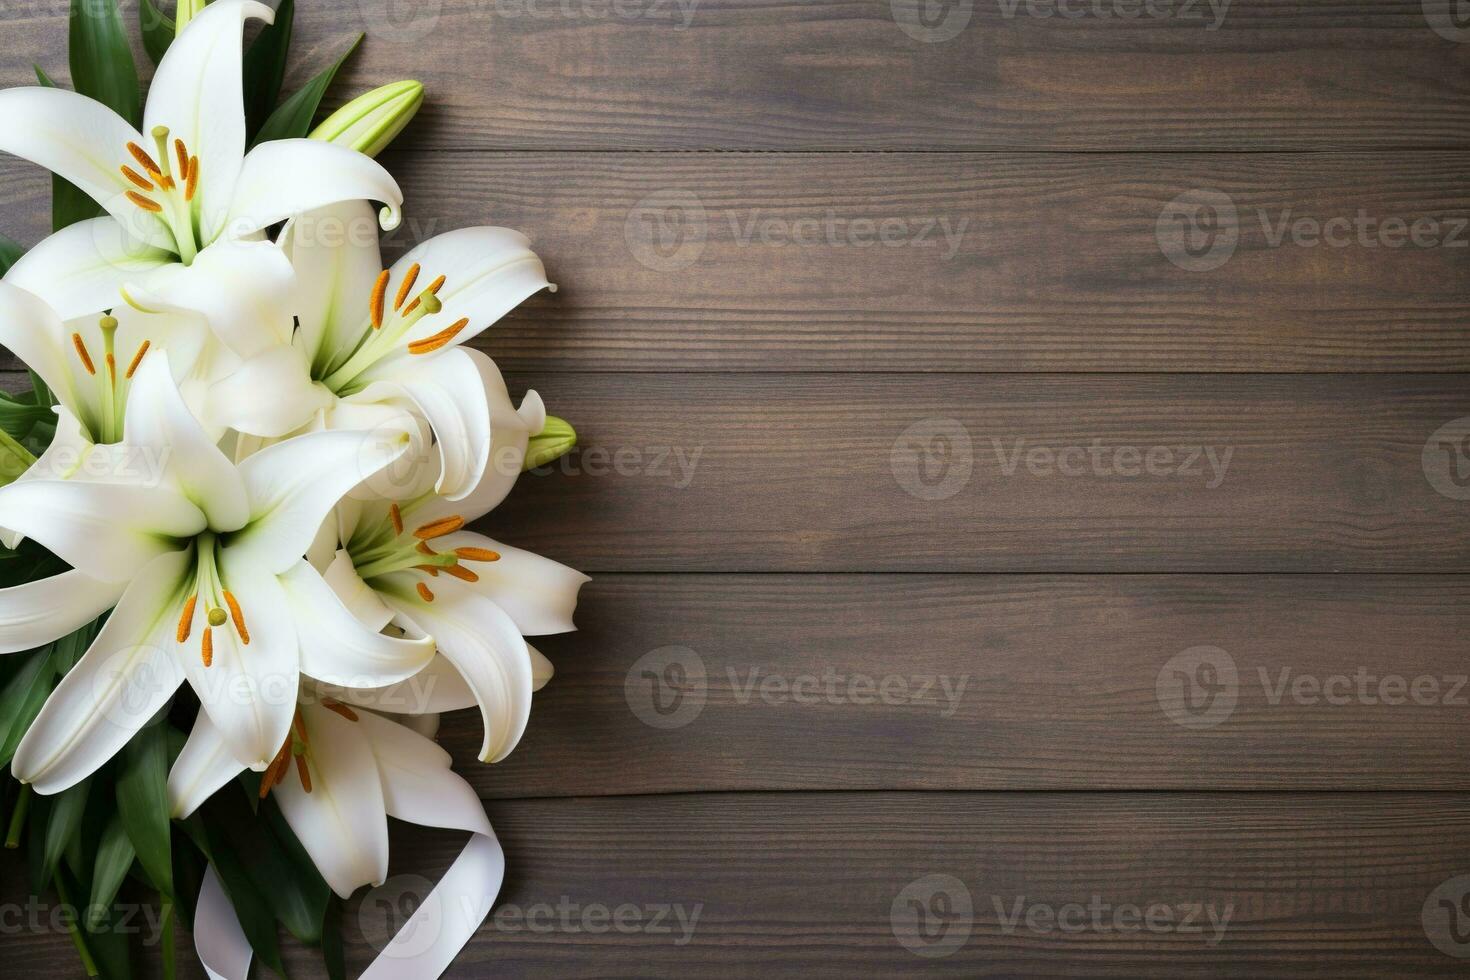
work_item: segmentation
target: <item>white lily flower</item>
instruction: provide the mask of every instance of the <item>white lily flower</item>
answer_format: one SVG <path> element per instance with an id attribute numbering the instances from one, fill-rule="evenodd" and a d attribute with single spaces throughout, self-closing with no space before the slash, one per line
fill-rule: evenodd
<path id="1" fill-rule="evenodd" d="M 131 302 L 145 310 L 191 309 L 202 313 L 221 340 L 243 358 L 290 336 L 263 336 L 255 317 L 262 300 L 290 287 L 290 266 L 274 244 L 257 240 L 268 226 L 316 208 L 351 199 L 383 201 L 382 226 L 396 227 L 403 195 L 389 174 L 371 158 L 342 146 L 309 139 L 270 141 L 245 152 L 241 39 L 246 19 L 274 20 L 274 11 L 255 0 L 216 0 L 195 17 L 170 47 L 153 78 L 144 114 L 145 137 L 104 104 L 70 91 L 36 86 L 0 91 L 0 150 L 25 158 L 72 182 L 106 209 L 110 216 L 79 222 L 45 239 L 13 266 L 6 279 L 43 297 L 67 320 L 114 307 L 122 288 Z"/>
<path id="2" fill-rule="evenodd" d="M 475 227 L 448 232 L 415 247 L 389 269 L 383 269 L 376 233 L 360 233 L 371 226 L 371 210 L 356 200 L 304 216 L 282 236 L 297 277 L 295 352 L 270 351 L 246 363 L 234 377 L 223 380 L 216 390 L 221 404 L 212 410 L 221 423 L 258 437 L 280 437 L 305 425 L 329 428 L 370 428 L 402 413 L 420 417 L 434 436 L 441 462 L 437 491 L 455 500 L 481 482 L 489 457 L 491 410 L 485 388 L 503 384 L 493 363 L 482 353 L 459 347 L 537 291 L 550 287 L 543 265 L 523 235 L 505 228 Z M 240 393 L 265 387 L 273 393 L 269 399 L 245 399 Z"/>
<path id="3" fill-rule="evenodd" d="M 86 316 L 65 323 L 43 299 L 8 282 L 0 281 L 0 342 L 38 374 L 59 401 L 55 435 L 45 453 L 17 479 L 103 479 L 126 467 L 147 470 L 161 462 L 104 450 L 122 440 L 126 401 L 135 374 L 146 352 L 168 350 L 177 383 L 193 382 L 206 332 L 196 318 L 147 315 L 122 306 L 115 315 Z M 22 536 L 12 531 L 0 529 L 0 543 L 15 549 Z"/>
<path id="4" fill-rule="evenodd" d="M 529 392 L 519 411 L 513 411 L 502 382 L 490 388 L 494 462 L 483 480 L 465 500 L 451 501 L 426 486 L 409 492 L 400 500 L 343 500 L 337 510 L 337 535 L 314 543 L 311 557 L 347 607 L 372 629 L 392 624 L 413 636 L 432 636 L 440 655 L 421 674 L 373 691 L 332 689 L 333 697 L 395 713 L 429 713 L 479 706 L 485 728 L 479 759 L 492 763 L 504 758 L 518 743 L 528 722 L 532 695 L 551 675 L 551 664 L 523 638 L 571 631 L 578 592 L 590 578 L 566 566 L 464 529 L 467 522 L 485 515 L 505 497 L 519 472 L 529 436 L 541 430 L 545 415 L 540 398 Z M 332 553 L 331 547 L 339 540 L 344 546 Z"/>
<path id="5" fill-rule="evenodd" d="M 361 885 L 380 885 L 388 875 L 388 815 L 419 825 L 457 829 L 488 836 L 491 832 L 484 810 L 472 788 L 450 768 L 451 756 L 429 738 L 372 712 L 356 710 L 331 700 L 309 699 L 299 705 L 291 731 L 262 778 L 261 797 L 272 792 L 284 816 L 329 886 L 345 900 Z M 171 811 L 176 818 L 185 818 L 240 771 L 226 739 L 206 714 L 201 713 L 168 778 Z"/>
<path id="6" fill-rule="evenodd" d="M 167 461 L 154 479 L 32 480 L 0 488 L 0 523 L 35 539 L 73 567 L 60 575 L 0 591 L 0 653 L 27 649 L 69 633 L 117 603 L 93 644 L 55 689 L 21 742 L 12 763 L 13 773 L 42 793 L 56 793 L 87 777 L 115 753 L 188 680 L 241 766 L 264 769 L 290 726 L 301 672 L 351 686 L 373 677 L 391 683 L 417 673 L 433 655 L 432 643 L 387 637 L 360 624 L 303 556 L 326 515 L 349 489 L 402 454 L 407 435 L 386 446 L 350 433 L 315 433 L 278 444 L 236 466 L 216 447 L 187 409 L 170 375 L 165 353 L 147 355 L 134 375 L 124 427 L 123 449 L 148 451 Z"/>

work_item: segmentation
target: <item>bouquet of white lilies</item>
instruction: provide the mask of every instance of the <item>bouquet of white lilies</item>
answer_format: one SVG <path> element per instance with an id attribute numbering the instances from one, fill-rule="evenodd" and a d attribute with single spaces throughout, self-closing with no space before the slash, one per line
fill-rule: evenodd
<path id="1" fill-rule="evenodd" d="M 488 912 L 503 875 L 503 857 L 477 797 L 433 740 L 439 712 L 478 707 L 485 729 L 479 759 L 494 763 L 515 748 L 551 666 L 524 637 L 568 631 L 584 575 L 467 529 L 507 495 L 518 474 L 570 450 L 576 435 L 530 391 L 516 407 L 494 362 L 465 343 L 549 283 L 525 236 L 499 227 L 462 228 L 418 244 L 385 270 L 377 234 L 398 224 L 402 192 L 375 157 L 419 109 L 422 86 L 402 81 L 359 97 L 311 129 L 336 65 L 281 101 L 292 8 L 244 0 L 181 0 L 172 21 L 143 0 L 143 42 L 158 64 L 145 106 L 118 9 L 109 1 L 73 0 L 70 91 L 51 84 L 0 91 L 0 148 L 54 173 L 54 233 L 28 251 L 3 243 L 0 342 L 29 369 L 30 390 L 0 394 L 0 740 L 6 846 L 26 848 L 31 889 L 82 910 L 69 927 L 90 976 L 130 977 L 134 952 L 111 920 L 122 887 L 156 899 L 164 925 L 161 970 L 173 976 L 173 923 L 182 915 L 210 977 L 244 980 L 254 956 L 283 975 L 276 927 L 322 948 L 329 975 L 343 976 L 339 900 L 387 876 L 389 818 L 471 833 L 465 852 L 365 976 L 419 980 L 442 973 Z M 265 24 L 245 51 L 250 20 Z"/>

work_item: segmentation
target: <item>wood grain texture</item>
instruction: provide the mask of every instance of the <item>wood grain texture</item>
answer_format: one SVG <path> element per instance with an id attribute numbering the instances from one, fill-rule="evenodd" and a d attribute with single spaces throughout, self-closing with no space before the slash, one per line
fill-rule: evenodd
<path id="1" fill-rule="evenodd" d="M 446 715 L 439 736 L 462 772 L 485 797 L 593 796 L 713 790 L 1339 789 L 1470 790 L 1461 761 L 1470 744 L 1463 720 L 1470 709 L 1470 578 L 1424 576 L 843 576 L 609 575 L 584 587 L 577 617 L 581 632 L 532 641 L 556 664 L 556 677 L 536 697 L 529 728 L 517 751 L 494 767 L 476 764 L 482 724 L 474 711 Z M 1194 697 L 1192 713 L 1180 700 L 1186 684 Z"/>
<path id="2" fill-rule="evenodd" d="M 1423 448 L 1437 429 L 1470 413 L 1470 387 L 1454 375 L 1292 376 L 1169 375 L 1165 376 L 678 375 L 558 374 L 510 379 L 514 391 L 534 382 L 551 410 L 579 427 L 581 448 L 542 476 L 527 477 L 483 525 L 488 532 L 588 571 L 1357 572 L 1462 572 L 1470 556 L 1466 504 L 1436 492 L 1426 477 Z M 1173 475 L 1127 477 L 1157 448 Z M 1032 454 L 1039 449 L 1063 452 L 1069 476 Z M 1223 464 L 1212 469 L 1204 446 Z"/>
<path id="3" fill-rule="evenodd" d="M 491 803 L 488 811 L 509 853 L 516 855 L 498 914 L 478 934 L 446 977 L 578 977 L 883 976 L 1314 977 L 1463 976 L 1463 962 L 1440 953 L 1427 940 L 1420 911 L 1440 883 L 1464 872 L 1470 815 L 1459 795 L 859 794 L 733 794 Z M 1104 905 L 1201 905 L 1232 917 L 1217 945 L 1199 933 L 1114 931 L 1108 912 L 1101 930 L 1031 932 L 1023 920 L 1009 933 L 996 909 L 1090 903 Z M 948 957 L 927 960 L 911 953 L 896 940 L 890 910 L 910 882 L 939 873 L 963 882 L 975 909 L 972 935 Z M 460 836 L 397 834 L 394 864 L 406 874 L 348 911 L 348 931 L 380 938 L 389 903 L 408 909 L 462 845 Z M 589 908 L 638 906 L 645 925 L 637 934 L 583 932 L 581 917 Z M 675 911 L 655 927 L 655 910 L 674 906 L 696 921 L 688 943 Z M 354 935 L 348 963 L 361 967 L 374 948 Z"/>
<path id="4" fill-rule="evenodd" d="M 508 370 L 935 371 L 1470 371 L 1470 159 L 1463 154 L 777 154 L 731 155 L 394 153 L 385 159 L 407 192 L 407 222 L 386 239 L 390 258 L 418 241 L 467 224 L 500 224 L 528 231 L 561 289 L 532 301 L 477 341 Z M 48 230 L 49 181 L 36 167 L 6 159 L 0 173 L 15 176 L 0 189 L 0 228 L 21 240 L 36 241 Z M 1230 219 L 1173 203 L 1203 189 L 1226 194 L 1237 216 L 1214 240 L 1195 221 Z M 1218 240 L 1222 265 L 1202 271 L 1174 264 L 1187 232 L 1201 248 Z M 1310 229 L 1335 220 L 1330 244 Z M 1418 222 L 1420 247 L 1405 232 Z"/>
<path id="5" fill-rule="evenodd" d="M 1294 149 L 1470 146 L 1470 117 L 1464 85 L 1470 48 L 1433 33 L 1420 0 L 1240 0 L 1225 4 L 1221 21 L 1207 2 L 1154 4 L 1170 16 L 1128 15 L 1129 0 L 1069 3 L 1064 17 L 1053 0 L 977 0 L 933 6 L 939 27 L 965 25 L 953 39 L 930 44 L 906 34 L 897 21 L 914 22 L 911 0 L 468 0 L 444 0 L 408 5 L 382 0 L 326 0 L 300 6 L 293 85 L 320 69 L 361 30 L 368 40 L 335 96 L 406 77 L 424 79 L 432 106 L 414 133 L 422 147 L 492 149 Z M 31 84 L 31 62 L 63 72 L 66 5 L 37 2 L 7 5 L 0 85 Z M 1448 9 L 1448 0 L 1429 0 L 1430 10 Z"/>

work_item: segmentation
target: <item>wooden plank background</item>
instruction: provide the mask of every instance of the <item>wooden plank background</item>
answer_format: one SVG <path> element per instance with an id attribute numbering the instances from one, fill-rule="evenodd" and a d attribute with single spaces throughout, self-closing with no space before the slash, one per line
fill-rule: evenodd
<path id="1" fill-rule="evenodd" d="M 474 764 L 478 719 L 447 717 L 441 736 L 483 798 L 510 857 L 501 905 L 447 976 L 847 976 L 1380 977 L 1463 975 L 1469 950 L 1444 913 L 1470 890 L 1470 777 L 1466 777 L 1470 502 L 1442 469 L 1470 412 L 1470 31 L 1445 0 L 1181 1 L 1144 10 L 1126 0 L 632 0 L 315 0 L 298 10 L 294 83 L 317 71 L 359 30 L 368 35 L 328 102 L 403 76 L 426 81 L 430 104 L 386 160 L 407 191 L 406 224 L 385 243 L 390 254 L 464 223 L 501 223 L 529 233 L 561 289 L 531 302 L 477 342 L 581 432 L 579 453 L 523 481 L 484 529 L 591 572 L 575 634 L 536 641 L 558 667 L 517 753 L 495 768 Z M 348 907 L 349 960 L 359 968 L 459 850 L 455 835 L 396 829 L 392 878 Z M 32 61 L 64 79 L 66 4 L 32 0 L 0 8 L 0 85 L 29 84 Z M 0 231 L 31 243 L 46 232 L 49 179 L 9 158 L 0 163 Z M 1199 908 L 1202 928 L 1045 927 L 1045 914 L 1075 905 Z M 7 972 L 74 976 L 67 937 L 43 927 L 6 933 Z M 0 859 L 4 899 L 24 904 L 12 859 Z M 291 949 L 292 976 L 321 976 L 311 951 Z M 1216 943 L 1207 916 L 1229 914 Z"/>

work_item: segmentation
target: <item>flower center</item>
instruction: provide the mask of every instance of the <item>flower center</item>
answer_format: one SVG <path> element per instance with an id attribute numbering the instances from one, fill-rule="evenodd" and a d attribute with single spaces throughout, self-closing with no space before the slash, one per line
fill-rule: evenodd
<path id="1" fill-rule="evenodd" d="M 134 188 L 126 191 L 127 198 L 141 210 L 158 217 L 171 231 L 180 260 L 186 265 L 190 265 L 200 249 L 197 208 L 195 202 L 199 178 L 199 157 L 190 154 L 182 139 L 174 139 L 170 149 L 167 126 L 155 126 L 152 132 L 157 150 L 157 159 L 136 143 L 128 142 L 125 149 L 142 172 L 125 163 L 120 166 L 121 173 Z"/>
<path id="2" fill-rule="evenodd" d="M 465 524 L 463 517 L 452 515 L 421 524 L 411 530 L 405 525 L 403 511 L 397 502 L 390 504 L 387 524 L 371 529 L 366 535 L 355 535 L 348 548 L 359 576 L 365 579 L 397 571 L 415 571 L 425 577 L 414 585 L 420 597 L 427 602 L 434 602 L 435 596 L 427 581 L 443 573 L 466 582 L 477 582 L 480 576 L 465 563 L 493 562 L 499 559 L 499 554 L 488 549 L 473 547 L 461 547 L 446 551 L 436 551 L 430 542 L 461 530 Z"/>
<path id="3" fill-rule="evenodd" d="M 422 317 L 439 313 L 443 307 L 438 295 L 446 281 L 445 275 L 439 275 L 417 294 L 413 292 L 421 273 L 421 266 L 414 262 L 404 273 L 395 290 L 390 308 L 388 298 L 391 275 L 389 270 L 381 271 L 370 292 L 368 302 L 370 331 L 364 333 L 356 347 L 344 361 L 327 372 L 321 382 L 340 396 L 352 393 L 353 383 L 363 371 L 395 350 L 403 348 L 411 355 L 426 355 L 447 346 L 468 324 L 468 318 L 462 318 L 430 336 L 404 343 L 405 335 Z"/>
<path id="4" fill-rule="evenodd" d="M 115 443 L 121 439 L 123 411 L 130 382 L 150 347 L 150 341 L 145 339 L 133 355 L 124 372 L 120 385 L 114 343 L 118 321 L 110 315 L 104 315 L 98 320 L 102 344 L 100 370 L 87 343 L 79 331 L 71 334 L 72 349 L 83 371 L 95 380 L 98 386 L 95 417 L 82 419 L 97 444 Z"/>
<path id="5" fill-rule="evenodd" d="M 197 540 L 197 556 L 194 586 L 183 602 L 176 632 L 176 642 L 182 645 L 189 641 L 194 629 L 196 614 L 202 599 L 204 606 L 204 615 L 200 631 L 200 652 L 203 665 L 207 668 L 213 664 L 214 640 L 213 630 L 231 623 L 242 645 L 249 645 L 251 638 L 242 609 L 237 599 L 223 584 L 219 571 L 213 534 L 206 533 Z"/>

